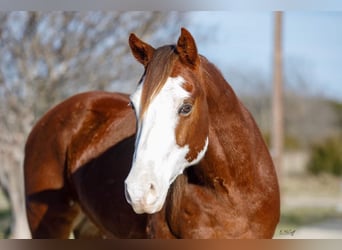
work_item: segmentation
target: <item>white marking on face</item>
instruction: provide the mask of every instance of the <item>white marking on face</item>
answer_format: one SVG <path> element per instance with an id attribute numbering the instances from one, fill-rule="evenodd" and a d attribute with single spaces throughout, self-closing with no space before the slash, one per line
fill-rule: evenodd
<path id="1" fill-rule="evenodd" d="M 130 172 L 125 182 L 126 186 L 126 197 L 136 213 L 154 213 L 159 211 L 163 205 L 170 185 L 184 170 L 188 166 L 198 163 L 203 157 L 206 151 L 208 144 L 208 139 L 206 139 L 204 148 L 198 154 L 196 159 L 191 162 L 186 161 L 186 156 L 189 151 L 189 145 L 181 147 L 177 144 L 175 132 L 179 120 L 178 109 L 190 95 L 182 86 L 184 82 L 183 77 L 177 77 L 173 78 L 169 77 L 160 91 L 149 104 L 148 108 L 145 112 L 142 120 L 139 120 L 135 150 L 132 167 Z M 140 117 L 140 103 L 143 85 L 141 84 L 131 98 L 136 110 L 137 117 Z"/>

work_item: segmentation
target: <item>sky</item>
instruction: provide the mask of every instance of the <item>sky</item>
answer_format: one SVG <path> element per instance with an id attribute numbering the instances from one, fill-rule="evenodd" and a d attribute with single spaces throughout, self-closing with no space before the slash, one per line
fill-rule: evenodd
<path id="1" fill-rule="evenodd" d="M 307 84 L 304 89 L 298 91 L 308 92 L 342 101 L 342 12 L 322 11 L 288 11 L 283 14 L 283 49 L 284 71 L 289 72 L 299 71 L 305 77 Z M 193 12 L 189 13 L 191 24 L 189 28 L 195 38 L 199 37 L 202 42 L 197 44 L 199 52 L 204 55 L 218 66 L 224 74 L 228 68 L 258 72 L 272 80 L 274 14 L 269 11 L 228 11 L 222 12 L 216 11 L 214 12 Z"/>

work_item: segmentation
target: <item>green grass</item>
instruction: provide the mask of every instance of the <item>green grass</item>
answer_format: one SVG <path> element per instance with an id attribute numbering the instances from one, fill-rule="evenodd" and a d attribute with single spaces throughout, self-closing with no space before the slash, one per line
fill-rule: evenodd
<path id="1" fill-rule="evenodd" d="M 4 209 L 6 210 L 0 210 L 0 239 L 3 239 L 8 237 L 10 224 L 11 213 L 9 209 Z"/>

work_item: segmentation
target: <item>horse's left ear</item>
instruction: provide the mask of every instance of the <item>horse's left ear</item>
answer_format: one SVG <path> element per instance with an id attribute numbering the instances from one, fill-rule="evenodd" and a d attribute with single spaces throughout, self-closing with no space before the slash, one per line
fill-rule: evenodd
<path id="1" fill-rule="evenodd" d="M 129 45 L 131 49 L 132 53 L 137 60 L 146 67 L 147 65 L 151 60 L 153 56 L 155 49 L 150 45 L 144 42 L 138 38 L 135 34 L 131 34 L 129 38 Z"/>
<path id="2" fill-rule="evenodd" d="M 185 64 L 193 68 L 195 68 L 199 61 L 199 58 L 197 50 L 196 44 L 193 37 L 192 36 L 189 31 L 184 28 L 181 28 L 181 34 L 178 40 L 176 49 L 180 57 L 180 60 Z"/>

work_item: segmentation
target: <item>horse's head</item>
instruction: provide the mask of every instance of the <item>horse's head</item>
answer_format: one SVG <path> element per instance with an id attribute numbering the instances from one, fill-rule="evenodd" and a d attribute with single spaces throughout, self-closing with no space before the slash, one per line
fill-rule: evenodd
<path id="1" fill-rule="evenodd" d="M 169 187 L 178 175 L 182 174 L 184 169 L 199 162 L 203 158 L 208 146 L 208 120 L 207 115 L 208 109 L 205 94 L 199 84 L 202 80 L 200 69 L 201 58 L 198 54 L 194 39 L 187 30 L 182 29 L 177 45 L 164 46 L 157 49 L 142 41 L 132 33 L 129 39 L 129 44 L 134 56 L 146 69 L 135 93 L 130 97 L 137 116 L 137 133 L 134 156 L 131 170 L 125 182 L 126 199 L 132 206 L 136 213 L 154 213 L 160 211 L 165 201 Z"/>

